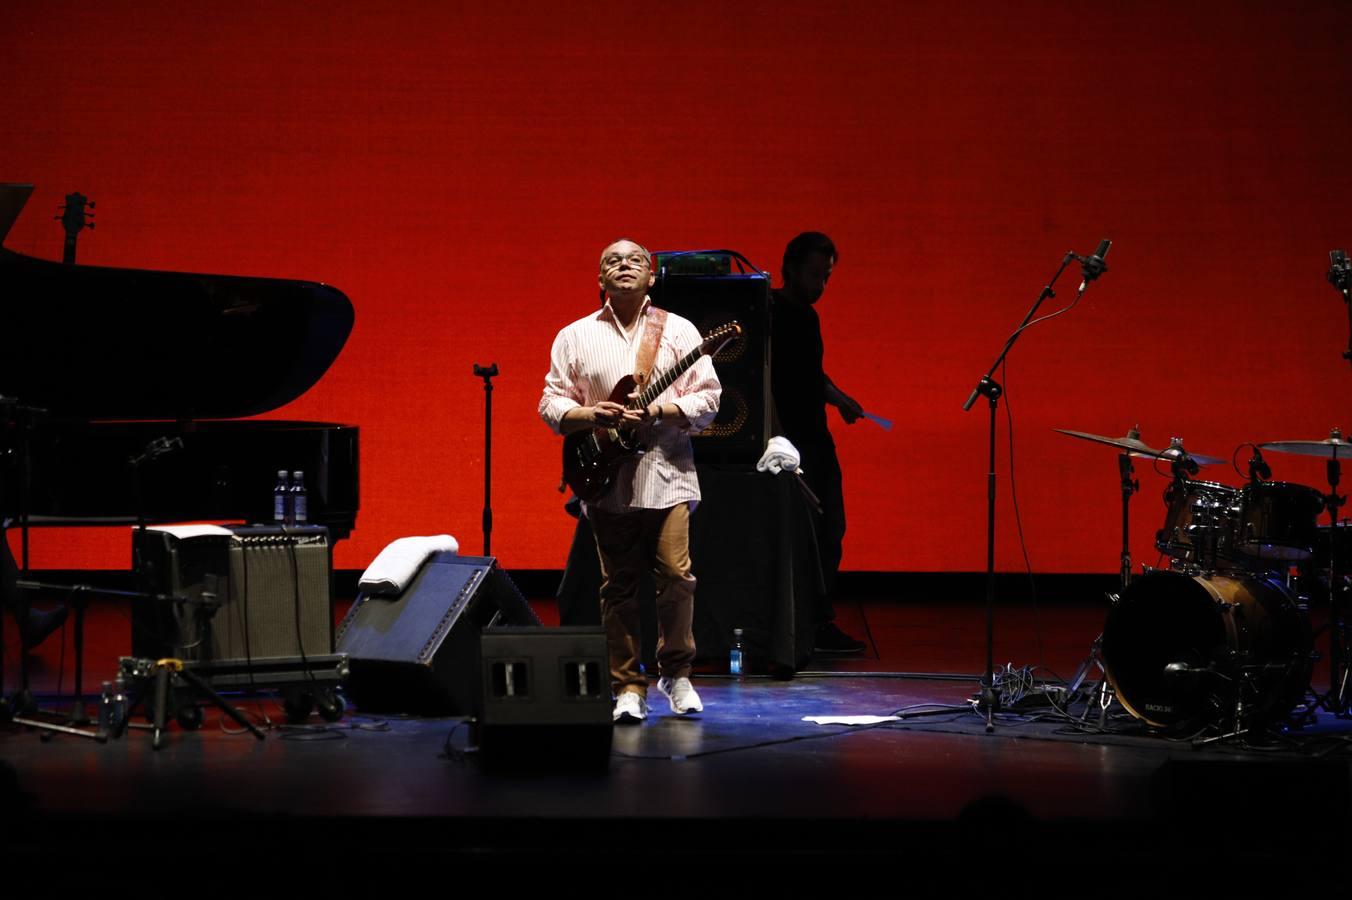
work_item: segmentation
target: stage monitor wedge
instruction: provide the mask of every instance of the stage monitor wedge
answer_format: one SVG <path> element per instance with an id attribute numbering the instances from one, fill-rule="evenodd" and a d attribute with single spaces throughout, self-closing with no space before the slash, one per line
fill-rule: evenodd
<path id="1" fill-rule="evenodd" d="M 517 588 L 493 557 L 469 557 L 440 552 L 429 559 L 402 594 L 391 598 L 360 595 L 338 628 L 337 651 L 349 655 L 349 696 L 362 711 L 415 713 L 430 715 L 467 715 L 473 711 L 479 693 L 478 646 L 481 631 L 494 625 L 539 625 L 539 621 Z"/>

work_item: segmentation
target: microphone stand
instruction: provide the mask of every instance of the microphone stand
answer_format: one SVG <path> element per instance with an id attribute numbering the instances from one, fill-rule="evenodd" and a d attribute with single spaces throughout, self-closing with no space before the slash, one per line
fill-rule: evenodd
<path id="1" fill-rule="evenodd" d="M 484 556 L 489 556 L 492 525 L 491 492 L 491 426 L 492 393 L 493 389 L 492 378 L 500 375 L 496 362 L 485 367 L 474 363 L 473 374 L 483 379 L 485 394 L 485 443 L 484 504 L 482 517 Z"/>
<path id="2" fill-rule="evenodd" d="M 1345 250 L 1335 250 L 1329 252 L 1330 260 L 1330 269 L 1326 276 L 1331 285 L 1339 292 L 1348 311 L 1349 323 L 1349 335 L 1348 348 L 1341 356 L 1352 363 L 1352 266 Z"/>
<path id="3" fill-rule="evenodd" d="M 987 480 L 986 661 L 977 708 L 985 713 L 987 734 L 994 731 L 994 715 L 1000 702 L 994 687 L 994 665 L 993 661 L 995 584 L 995 527 L 997 468 L 996 444 L 998 400 L 1003 393 L 1003 387 L 992 377 L 1045 300 L 1055 296 L 1053 286 L 1070 263 L 1080 258 L 1074 253 L 1068 252 L 1051 280 L 1042 290 L 1017 329 L 1011 334 L 986 374 L 982 376 L 963 407 L 963 412 L 970 411 L 980 395 L 987 398 L 989 410 L 989 462 Z"/>

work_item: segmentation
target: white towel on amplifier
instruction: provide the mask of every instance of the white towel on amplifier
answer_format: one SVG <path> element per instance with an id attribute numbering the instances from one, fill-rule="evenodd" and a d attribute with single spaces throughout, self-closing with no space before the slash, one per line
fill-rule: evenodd
<path id="1" fill-rule="evenodd" d="M 774 474 L 778 474 L 782 471 L 792 472 L 797 470 L 801 460 L 799 452 L 795 446 L 786 438 L 782 436 L 773 436 L 768 442 L 765 450 L 756 467 L 758 471 L 764 472 L 768 470 Z"/>
<path id="2" fill-rule="evenodd" d="M 458 541 L 449 534 L 430 536 L 413 536 L 396 539 L 384 548 L 367 568 L 359 581 L 359 590 L 370 595 L 379 596 L 397 595 L 403 592 L 430 556 L 439 552 L 458 553 Z"/>

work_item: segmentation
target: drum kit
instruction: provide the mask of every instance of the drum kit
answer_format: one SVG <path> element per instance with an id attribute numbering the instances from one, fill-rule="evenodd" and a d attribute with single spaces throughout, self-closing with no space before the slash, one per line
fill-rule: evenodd
<path id="1" fill-rule="evenodd" d="M 1219 729 L 1226 738 L 1285 721 L 1310 692 L 1315 638 L 1308 615 L 1309 601 L 1328 599 L 1329 692 L 1315 697 L 1307 711 L 1321 707 L 1339 716 L 1351 715 L 1344 620 L 1344 575 L 1349 569 L 1349 542 L 1338 522 L 1340 461 L 1352 458 L 1352 445 L 1335 429 L 1326 440 L 1296 440 L 1240 445 L 1253 448 L 1247 482 L 1242 488 L 1195 478 L 1201 466 L 1222 463 L 1224 459 L 1189 453 L 1177 437 L 1165 451 L 1141 442 L 1137 427 L 1121 438 L 1056 429 L 1062 434 L 1118 448 L 1122 491 L 1121 592 L 1114 595 L 1102 634 L 1068 689 L 1076 694 L 1093 664 L 1105 674 L 1097 689 L 1101 717 L 1114 696 L 1130 714 L 1154 728 L 1177 734 Z M 1162 563 L 1133 577 L 1128 541 L 1129 500 L 1139 488 L 1132 461 L 1140 457 L 1167 464 L 1172 478 L 1164 494 L 1166 514 L 1155 541 Z M 1322 458 L 1327 461 L 1328 493 L 1302 484 L 1273 481 L 1262 451 Z M 1321 529 L 1318 516 L 1327 512 L 1330 526 Z"/>

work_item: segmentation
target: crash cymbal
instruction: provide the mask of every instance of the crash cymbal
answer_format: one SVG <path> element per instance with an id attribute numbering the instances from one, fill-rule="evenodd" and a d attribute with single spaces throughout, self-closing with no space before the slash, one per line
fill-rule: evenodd
<path id="1" fill-rule="evenodd" d="M 1063 429 L 1054 429 L 1056 432 L 1086 440 L 1115 447 L 1145 456 L 1157 456 L 1162 452 L 1151 447 L 1139 439 L 1140 434 L 1138 430 L 1133 428 L 1124 437 L 1111 437 Z"/>
<path id="2" fill-rule="evenodd" d="M 1352 443 L 1343 439 L 1339 429 L 1334 427 L 1331 431 L 1329 438 L 1321 441 L 1301 440 L 1268 442 L 1258 446 L 1262 449 L 1291 454 L 1336 459 L 1352 459 Z"/>
<path id="3" fill-rule="evenodd" d="M 1181 440 L 1171 444 L 1168 450 L 1157 450 L 1140 440 L 1138 429 L 1132 428 L 1124 437 L 1110 437 L 1063 429 L 1053 429 L 1059 433 L 1110 446 L 1126 451 L 1132 456 L 1141 458 L 1171 460 L 1176 459 L 1183 450 Z M 1225 462 L 1221 458 L 1188 452 L 1188 456 L 1200 465 L 1213 465 Z"/>

